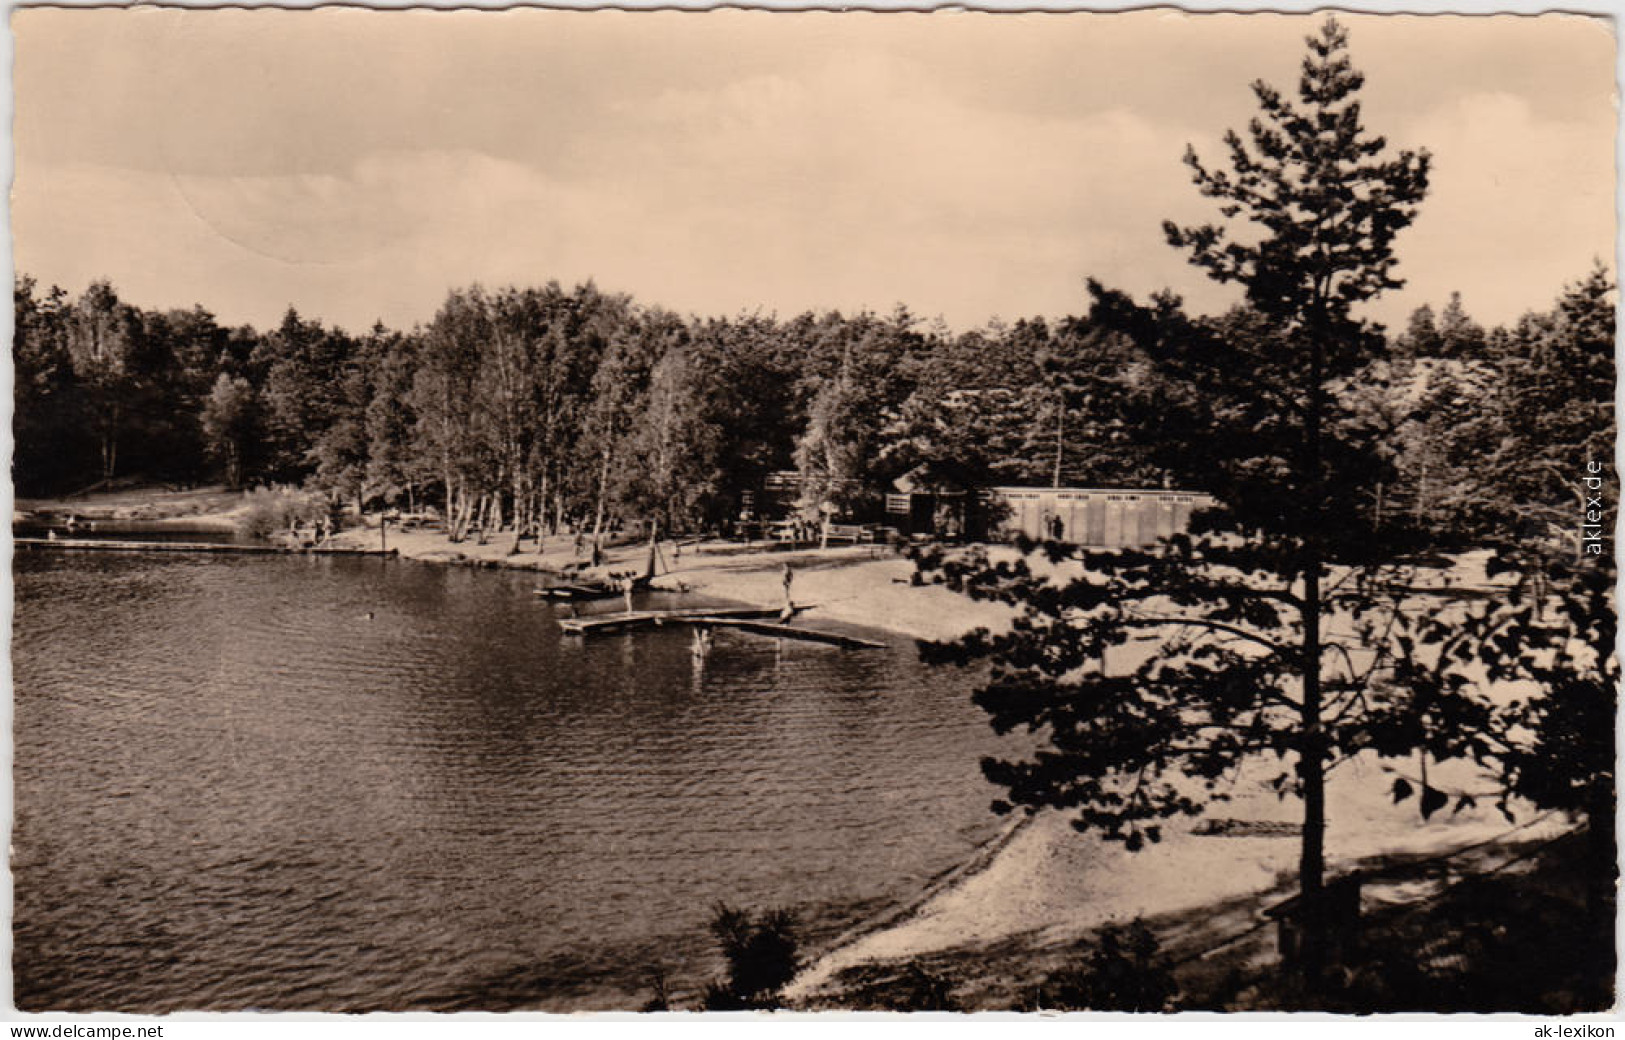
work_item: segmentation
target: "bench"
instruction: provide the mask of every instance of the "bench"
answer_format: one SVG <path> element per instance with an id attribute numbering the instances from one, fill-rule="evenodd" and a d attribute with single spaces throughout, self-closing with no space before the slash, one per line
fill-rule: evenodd
<path id="1" fill-rule="evenodd" d="M 843 541 L 853 544 L 866 543 L 874 543 L 878 529 L 876 525 L 849 525 L 829 524 L 825 533 L 826 540 L 830 542 Z"/>

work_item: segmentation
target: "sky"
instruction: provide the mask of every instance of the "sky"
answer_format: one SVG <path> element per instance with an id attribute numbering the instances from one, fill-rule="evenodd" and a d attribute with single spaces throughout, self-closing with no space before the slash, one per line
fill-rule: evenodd
<path id="1" fill-rule="evenodd" d="M 203 305 L 228 324 L 274 325 L 287 308 L 352 330 L 427 323 L 452 286 L 585 282 L 690 315 L 908 308 L 962 330 L 999 320 L 1084 313 L 1089 277 L 1140 296 L 1171 287 L 1201 312 L 1223 309 L 1237 293 L 1209 282 L 1163 239 L 1161 222 L 1215 219 L 1180 160 L 1187 146 L 1217 162 L 1225 129 L 1243 130 L 1255 111 L 1253 79 L 1292 89 L 1315 16 L 1175 13 L 1070 14 L 267 10 L 189 10 L 29 9 L 15 13 L 15 174 L 11 215 L 16 269 L 77 294 L 94 278 L 110 279 L 123 299 L 151 309 Z M 1371 304 L 1367 315 L 1397 326 L 1422 302 L 1441 307 L 1453 290 L 1485 326 L 1549 307 L 1561 289 L 1615 254 L 1615 54 L 1611 23 L 1595 17 L 1345 16 L 1354 64 L 1366 74 L 1365 123 L 1396 149 L 1428 149 L 1435 163 L 1430 195 L 1397 246 L 1407 286 Z"/>

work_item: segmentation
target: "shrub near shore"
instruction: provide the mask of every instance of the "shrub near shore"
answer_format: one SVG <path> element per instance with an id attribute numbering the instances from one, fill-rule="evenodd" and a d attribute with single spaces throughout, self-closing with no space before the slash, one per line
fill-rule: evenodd
<path id="1" fill-rule="evenodd" d="M 258 488 L 244 493 L 244 506 L 236 520 L 239 533 L 247 537 L 268 539 L 276 535 L 292 531 L 302 526 L 318 524 L 330 514 L 327 506 L 318 496 L 284 487 L 271 488 Z"/>

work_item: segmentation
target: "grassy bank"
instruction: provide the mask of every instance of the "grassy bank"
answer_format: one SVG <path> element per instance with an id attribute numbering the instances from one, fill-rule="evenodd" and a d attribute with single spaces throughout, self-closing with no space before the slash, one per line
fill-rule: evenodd
<path id="1" fill-rule="evenodd" d="M 97 491 L 58 498 L 19 498 L 14 503 L 14 518 L 42 523 L 66 523 L 71 517 L 76 522 L 135 521 L 161 524 L 181 529 L 212 530 L 233 530 L 244 506 L 243 493 L 220 486 L 181 488 L 140 486 Z"/>

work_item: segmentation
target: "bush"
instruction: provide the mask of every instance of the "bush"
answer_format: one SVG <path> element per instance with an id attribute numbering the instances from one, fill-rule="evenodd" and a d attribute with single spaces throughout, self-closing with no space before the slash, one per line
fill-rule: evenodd
<path id="1" fill-rule="evenodd" d="M 248 537 L 263 539 L 301 524 L 318 522 L 328 511 L 325 503 L 318 497 L 288 487 L 261 487 L 245 493 L 245 509 L 237 520 L 238 532 Z"/>
<path id="2" fill-rule="evenodd" d="M 641 1011 L 646 1013 L 663 1012 L 671 1010 L 671 1003 L 668 985 L 668 979 L 665 970 L 657 967 L 649 971 L 647 979 L 653 994 L 650 1000 L 641 1007 Z"/>
<path id="3" fill-rule="evenodd" d="M 841 1006 L 851 1011 L 963 1012 L 969 1010 L 954 993 L 957 984 L 949 974 L 931 969 L 916 960 L 899 965 L 867 964 L 844 970 L 839 977 L 842 988 Z"/>
<path id="4" fill-rule="evenodd" d="M 707 986 L 703 1002 L 706 1011 L 767 1009 L 779 1007 L 779 993 L 794 977 L 799 968 L 794 915 L 782 909 L 769 911 L 757 919 L 748 913 L 719 903 L 709 928 L 721 945 L 728 967 L 728 980 Z"/>
<path id="5" fill-rule="evenodd" d="M 1125 928 L 1107 926 L 1100 931 L 1097 946 L 1087 957 L 1082 968 L 1052 975 L 1045 988 L 1046 1005 L 1058 1010 L 1157 1012 L 1168 1010 L 1177 994 L 1177 988 L 1170 972 L 1159 959 L 1160 945 L 1154 933 L 1141 920 L 1137 919 Z"/>

